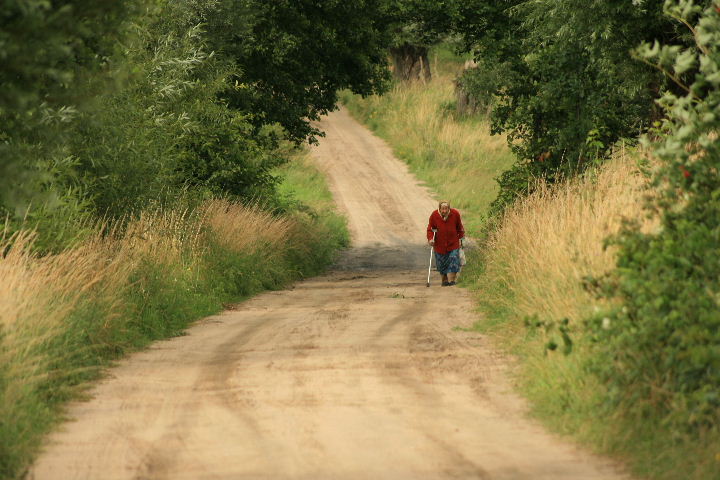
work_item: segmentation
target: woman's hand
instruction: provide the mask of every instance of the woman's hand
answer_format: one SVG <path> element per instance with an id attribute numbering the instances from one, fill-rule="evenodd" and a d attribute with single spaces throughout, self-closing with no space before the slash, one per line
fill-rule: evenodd
<path id="1" fill-rule="evenodd" d="M 434 240 L 429 240 L 428 243 L 429 246 L 434 246 L 434 242 L 435 244 Z"/>

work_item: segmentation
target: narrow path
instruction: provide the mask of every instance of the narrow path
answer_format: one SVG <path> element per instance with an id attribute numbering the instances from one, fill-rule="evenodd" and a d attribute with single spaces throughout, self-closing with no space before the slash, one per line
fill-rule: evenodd
<path id="1" fill-rule="evenodd" d="M 337 203 L 348 216 L 354 244 L 329 275 L 297 283 L 292 289 L 262 294 L 222 314 L 200 321 L 185 336 L 162 342 L 125 360 L 94 391 L 94 400 L 72 406 L 71 416 L 77 418 L 51 437 L 46 453 L 35 463 L 30 479 L 310 479 L 453 479 L 604 480 L 625 478 L 608 463 L 553 437 L 523 417 L 524 404 L 508 387 L 503 360 L 478 333 L 456 331 L 451 327 L 471 325 L 474 314 L 467 292 L 458 288 L 425 288 L 426 254 L 423 228 L 434 203 L 383 143 L 341 111 L 328 116 L 321 124 L 327 135 L 313 153 L 329 177 Z"/>

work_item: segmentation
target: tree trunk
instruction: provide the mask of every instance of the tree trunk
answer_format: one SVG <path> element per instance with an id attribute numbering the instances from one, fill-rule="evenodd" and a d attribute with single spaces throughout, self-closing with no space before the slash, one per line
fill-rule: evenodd
<path id="1" fill-rule="evenodd" d="M 475 114 L 479 108 L 474 97 L 467 91 L 459 80 L 455 80 L 455 90 L 457 105 L 456 109 L 458 114 L 462 116 Z"/>
<path id="2" fill-rule="evenodd" d="M 462 116 L 467 115 L 473 115 L 478 111 L 479 107 L 477 100 L 471 93 L 466 90 L 461 80 L 462 77 L 467 71 L 478 67 L 477 63 L 472 60 L 467 60 L 464 65 L 463 74 L 456 78 L 454 82 L 457 105 L 457 113 Z"/>
<path id="3" fill-rule="evenodd" d="M 429 81 L 431 77 L 430 67 L 428 60 L 428 47 L 412 45 L 406 43 L 398 47 L 391 47 L 390 51 L 392 58 L 395 78 L 405 82 L 417 80 Z"/>

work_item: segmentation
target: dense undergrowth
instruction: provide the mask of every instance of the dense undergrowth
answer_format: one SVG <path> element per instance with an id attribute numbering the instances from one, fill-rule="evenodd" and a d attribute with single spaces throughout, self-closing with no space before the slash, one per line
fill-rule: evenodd
<path id="1" fill-rule="evenodd" d="M 494 174 L 508 165 L 509 152 L 488 135 L 483 117 L 458 120 L 477 128 L 455 129 L 458 119 L 448 108 L 451 98 L 451 76 L 441 73 L 430 84 L 398 85 L 386 96 L 364 99 L 348 96 L 343 97 L 351 112 L 389 142 L 401 158 L 408 162 L 416 175 L 460 207 L 475 233 L 482 231 L 487 236 L 464 270 L 461 283 L 473 291 L 483 315 L 475 327 L 493 336 L 498 344 L 521 359 L 516 372 L 519 386 L 531 401 L 532 411 L 554 430 L 572 436 L 597 451 L 614 455 L 638 475 L 661 479 L 712 479 L 720 469 L 720 436 L 715 428 L 681 429 L 666 417 L 663 409 L 653 404 L 657 396 L 636 397 L 631 408 L 614 400 L 613 383 L 597 373 L 612 366 L 613 353 L 593 325 L 606 332 L 614 326 L 607 312 L 622 311 L 624 300 L 612 295 L 599 295 L 598 282 L 615 272 L 620 248 L 606 245 L 607 239 L 626 231 L 629 219 L 638 235 L 658 234 L 662 226 L 657 216 L 647 215 L 643 205 L 656 201 L 658 193 L 650 180 L 661 170 L 659 161 L 645 149 L 616 147 L 609 162 L 574 179 L 563 181 L 554 186 L 540 180 L 532 187 L 534 193 L 519 200 L 494 219 L 492 229 L 482 227 L 489 203 L 486 196 L 476 196 L 482 188 L 496 193 L 487 165 L 497 166 Z M 449 144 L 454 147 L 498 145 L 482 152 L 470 148 L 467 155 L 454 153 L 455 165 L 442 161 L 418 161 L 423 158 L 442 158 Z M 453 132 L 442 141 L 420 135 L 410 142 L 404 137 L 423 129 L 420 118 L 432 125 L 432 132 Z M 682 416 L 690 412 L 681 405 L 674 405 L 674 412 Z M 642 371 L 637 371 L 637 386 L 643 388 Z M 629 349 L 625 353 L 639 358 L 640 353 Z M 401 107 L 402 115 L 387 112 Z"/>
<path id="2" fill-rule="evenodd" d="M 277 289 L 298 278 L 319 273 L 332 260 L 334 252 L 349 242 L 343 219 L 335 214 L 321 175 L 302 159 L 276 173 L 285 178 L 279 188 L 287 200 L 296 203 L 295 213 L 277 215 L 257 205 L 247 205 L 223 199 L 206 200 L 192 208 L 184 202 L 147 209 L 128 222 L 90 227 L 86 238 L 73 247 L 52 255 L 38 255 L 32 246 L 37 234 L 22 230 L 1 243 L 5 254 L 0 260 L 0 304 L 3 308 L 0 342 L 0 478 L 21 477 L 40 446 L 44 434 L 62 419 L 63 405 L 80 394 L 91 380 L 100 377 L 102 367 L 156 339 L 178 335 L 194 320 L 220 311 L 227 302 L 236 302 L 265 289 Z"/>

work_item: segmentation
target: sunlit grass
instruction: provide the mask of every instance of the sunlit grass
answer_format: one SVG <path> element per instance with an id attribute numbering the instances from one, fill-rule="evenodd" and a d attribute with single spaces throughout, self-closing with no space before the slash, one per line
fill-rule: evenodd
<path id="1" fill-rule="evenodd" d="M 583 282 L 588 276 L 599 277 L 615 268 L 615 250 L 604 246 L 605 239 L 618 232 L 623 219 L 642 219 L 643 196 L 648 194 L 645 186 L 647 179 L 640 172 L 632 158 L 619 153 L 616 158 L 597 172 L 553 188 L 541 182 L 534 194 L 520 200 L 505 212 L 497 229 L 490 236 L 485 246 L 487 253 L 483 256 L 484 282 L 490 284 L 501 282 L 509 290 L 496 297 L 484 297 L 484 301 L 491 301 L 497 306 L 513 312 L 519 318 L 535 316 L 542 320 L 555 320 L 567 318 L 575 323 L 593 314 L 594 309 L 602 307 L 601 301 L 583 287 Z"/>
<path id="2" fill-rule="evenodd" d="M 478 329 L 491 336 L 501 345 L 521 359 L 517 372 L 518 384 L 531 401 L 533 412 L 555 431 L 572 435 L 597 451 L 614 454 L 628 463 L 636 473 L 658 479 L 710 479 L 718 471 L 720 443 L 717 433 L 708 432 L 700 441 L 680 432 L 667 430 L 655 418 L 641 420 L 625 418 L 622 411 L 612 409 L 606 401 L 607 388 L 588 370 L 592 356 L 591 340 L 584 335 L 583 321 L 605 310 L 608 302 L 582 286 L 587 278 L 599 278 L 616 267 L 616 250 L 605 246 L 606 239 L 617 233 L 624 219 L 637 220 L 645 232 L 658 229 L 657 220 L 648 218 L 643 210 L 644 198 L 652 193 L 647 179 L 637 167 L 637 161 L 644 153 L 620 151 L 598 171 L 554 187 L 542 185 L 530 196 L 521 200 L 507 210 L 481 252 L 477 252 L 465 277 L 486 315 L 477 324 Z M 566 318 L 574 345 L 571 355 L 547 351 L 545 347 L 549 339 L 561 343 L 557 329 L 529 328 L 526 321 L 550 325 Z"/>

